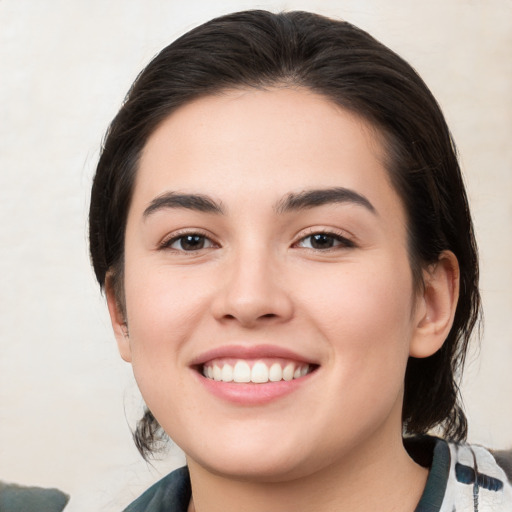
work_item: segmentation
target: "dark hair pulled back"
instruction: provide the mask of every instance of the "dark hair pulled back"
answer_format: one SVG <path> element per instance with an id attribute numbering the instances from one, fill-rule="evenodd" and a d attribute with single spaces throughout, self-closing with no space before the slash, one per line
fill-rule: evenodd
<path id="1" fill-rule="evenodd" d="M 440 108 L 428 88 L 408 63 L 368 34 L 348 23 L 305 12 L 271 13 L 264 11 L 246 11 L 217 18 L 192 30 L 161 51 L 140 74 L 131 88 L 122 107 L 108 129 L 92 189 L 90 212 L 90 248 L 95 275 L 103 288 L 109 275 L 122 308 L 123 304 L 123 259 L 125 227 L 140 155 L 149 137 L 161 122 L 179 107 L 201 97 L 236 88 L 300 87 L 313 91 L 370 122 L 383 137 L 390 178 L 404 204 L 407 212 L 410 260 L 416 286 L 421 286 L 422 268 L 437 261 L 442 251 L 451 250 L 460 264 L 460 295 L 453 326 L 442 348 L 426 359 L 409 359 L 406 373 L 403 413 L 404 433 L 424 433 L 437 426 L 449 439 L 463 440 L 467 432 L 466 419 L 459 402 L 458 383 L 471 333 L 479 318 L 478 261 L 470 212 L 454 145 Z M 139 451 L 145 456 L 161 438 L 159 424 L 148 409 L 134 434 Z"/>

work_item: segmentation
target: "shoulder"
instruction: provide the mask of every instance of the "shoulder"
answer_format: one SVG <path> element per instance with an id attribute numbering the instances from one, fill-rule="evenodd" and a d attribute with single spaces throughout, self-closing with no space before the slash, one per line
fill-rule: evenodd
<path id="1" fill-rule="evenodd" d="M 512 450 L 494 451 L 479 445 L 471 444 L 446 442 L 454 459 L 453 463 L 458 479 L 464 479 L 464 473 L 471 474 L 471 479 L 475 479 L 480 484 L 478 479 L 479 475 L 488 473 L 491 478 L 499 478 L 503 485 L 507 484 L 511 486 L 512 476 Z M 471 471 L 465 469 L 471 467 Z"/>
<path id="2" fill-rule="evenodd" d="M 465 510 L 507 512 L 512 512 L 512 486 L 510 478 L 507 474 L 510 468 L 511 452 L 492 452 L 482 446 L 452 442 L 430 436 L 420 436 L 414 438 L 404 439 L 404 444 L 415 461 L 419 464 L 429 468 L 429 476 L 421 499 L 415 512 L 451 512 L 455 510 Z"/>
<path id="3" fill-rule="evenodd" d="M 508 450 L 490 450 L 495 459 L 498 465 L 503 469 L 507 476 L 512 483 L 512 449 Z"/>
<path id="4" fill-rule="evenodd" d="M 451 459 L 450 470 L 450 480 L 448 489 L 456 498 L 456 502 L 471 504 L 475 502 L 481 504 L 481 510 L 487 510 L 486 506 L 493 510 L 510 510 L 512 503 L 512 485 L 510 477 L 510 452 L 492 452 L 483 446 L 460 443 L 447 443 L 450 450 Z"/>
<path id="5" fill-rule="evenodd" d="M 156 483 L 146 491 L 126 508 L 123 512 L 186 512 L 189 504 L 191 494 L 190 479 L 187 467 L 182 467 L 169 474 Z"/>

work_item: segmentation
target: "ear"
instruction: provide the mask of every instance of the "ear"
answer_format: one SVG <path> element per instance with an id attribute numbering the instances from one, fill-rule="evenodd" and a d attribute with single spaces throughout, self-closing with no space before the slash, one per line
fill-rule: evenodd
<path id="1" fill-rule="evenodd" d="M 415 331 L 410 346 L 410 357 L 423 358 L 430 356 L 440 349 L 447 337 L 452 326 L 459 295 L 459 266 L 456 256 L 450 251 L 443 251 L 437 262 L 429 266 L 424 272 L 424 284 L 422 292 L 417 297 L 415 312 Z"/>
<path id="2" fill-rule="evenodd" d="M 113 282 L 112 276 L 107 274 L 105 282 L 105 289 L 108 308 L 113 329 L 117 343 L 119 352 L 123 360 L 127 362 L 131 362 L 131 347 L 128 332 L 128 328 L 123 309 L 117 296 Z"/>

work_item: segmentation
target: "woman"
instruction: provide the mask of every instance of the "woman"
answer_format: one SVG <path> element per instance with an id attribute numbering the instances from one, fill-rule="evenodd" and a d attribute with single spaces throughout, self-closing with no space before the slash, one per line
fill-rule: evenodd
<path id="1" fill-rule="evenodd" d="M 109 130 L 94 180 L 90 214 L 91 254 L 98 282 L 104 288 L 121 356 L 130 362 L 148 409 L 134 436 L 142 454 L 150 452 L 166 432 L 185 452 L 188 466 L 166 477 L 128 507 L 127 511 L 375 510 L 422 511 L 511 509 L 512 489 L 502 468 L 486 450 L 465 445 L 466 419 L 460 407 L 456 381 L 480 307 L 476 248 L 468 205 L 452 140 L 442 115 L 430 91 L 407 63 L 367 34 L 349 24 L 302 12 L 280 14 L 252 11 L 221 17 L 194 29 L 163 50 L 139 76 Z M 447 440 L 424 436 L 434 429 Z"/>

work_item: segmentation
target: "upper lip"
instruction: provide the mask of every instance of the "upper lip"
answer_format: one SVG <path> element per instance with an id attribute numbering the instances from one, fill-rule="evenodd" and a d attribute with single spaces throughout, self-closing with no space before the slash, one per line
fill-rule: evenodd
<path id="1" fill-rule="evenodd" d="M 314 364 L 318 364 L 317 362 L 294 351 L 286 348 L 273 345 L 228 345 L 212 349 L 202 353 L 193 359 L 189 365 L 196 366 L 202 365 L 211 360 L 222 358 L 249 359 L 272 358 L 278 358 L 287 359 L 299 362 Z"/>

